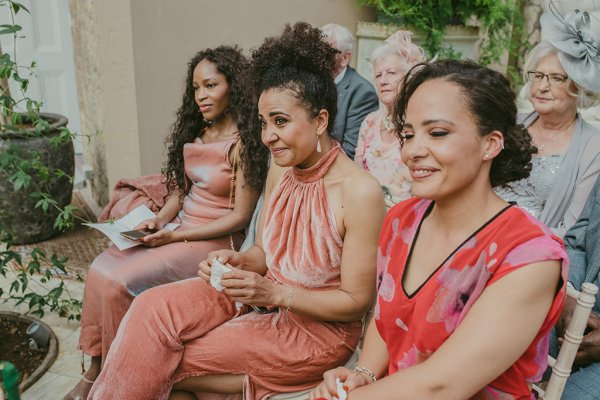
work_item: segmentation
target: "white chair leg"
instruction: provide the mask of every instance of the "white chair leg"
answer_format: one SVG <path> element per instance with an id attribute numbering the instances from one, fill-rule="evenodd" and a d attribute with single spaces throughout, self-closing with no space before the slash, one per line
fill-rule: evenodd
<path id="1" fill-rule="evenodd" d="M 542 398 L 545 400 L 560 400 L 563 391 L 567 380 L 571 372 L 572 366 L 579 346 L 582 340 L 589 316 L 596 299 L 595 297 L 599 288 L 589 282 L 582 285 L 582 291 L 577 298 L 577 305 L 574 310 L 572 318 L 566 331 L 560 351 L 552 370 L 552 375 L 549 381 Z"/>

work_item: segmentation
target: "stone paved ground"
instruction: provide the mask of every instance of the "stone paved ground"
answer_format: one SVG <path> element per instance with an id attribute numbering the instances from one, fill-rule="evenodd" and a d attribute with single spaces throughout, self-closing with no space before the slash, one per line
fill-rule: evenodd
<path id="1" fill-rule="evenodd" d="M 59 344 L 59 353 L 57 358 L 46 373 L 32 386 L 21 395 L 22 400 L 61 400 L 79 380 L 81 376 L 81 358 L 82 354 L 77 348 L 79 333 L 79 323 L 62 318 L 55 313 L 48 313 L 41 319 L 52 328 L 58 338 Z M 50 255 L 54 253 L 64 256 L 69 256 L 69 261 L 66 266 L 69 271 L 78 273 L 84 277 L 89 264 L 109 243 L 103 235 L 87 228 L 82 227 L 35 245 L 40 247 Z M 100 209 L 90 201 L 89 187 L 75 191 L 73 199 L 73 204 L 81 209 L 80 216 L 87 220 L 95 220 L 95 216 L 100 214 Z M 84 283 L 74 280 L 65 280 L 68 289 L 74 298 L 82 299 Z M 16 306 L 12 303 L 0 303 L 0 311 L 10 311 L 23 313 L 27 312 L 27 306 L 23 304 Z M 0 276 L 0 287 L 7 292 L 10 285 L 9 280 Z M 89 364 L 89 357 L 86 357 L 86 368 Z M 20 246 L 26 249 L 32 246 Z"/>
<path id="2" fill-rule="evenodd" d="M 22 400 L 61 400 L 79 380 L 81 375 L 81 352 L 76 349 L 79 336 L 79 323 L 62 318 L 55 313 L 48 313 L 41 319 L 51 327 L 58 338 L 59 344 L 59 353 L 57 358 L 46 373 L 32 386 L 21 395 Z M 68 289 L 74 297 L 82 298 L 83 292 L 83 283 L 75 281 L 65 281 Z M 10 303 L 0 303 L 0 311 L 10 311 L 23 313 L 27 312 L 27 306 L 23 304 L 16 306 Z M 0 276 L 0 287 L 7 292 L 10 284 L 9 280 Z M 86 359 L 86 366 L 90 360 Z"/>

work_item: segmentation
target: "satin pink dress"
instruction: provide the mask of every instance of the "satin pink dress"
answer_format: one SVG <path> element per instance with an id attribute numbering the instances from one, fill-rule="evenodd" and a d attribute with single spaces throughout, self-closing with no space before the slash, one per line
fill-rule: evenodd
<path id="1" fill-rule="evenodd" d="M 114 338 L 119 325 L 135 296 L 152 287 L 197 276 L 198 263 L 207 258 L 209 252 L 230 246 L 229 234 L 216 239 L 173 243 L 154 248 L 139 246 L 121 251 L 113 245 L 94 260 L 87 275 L 84 293 L 79 345 L 83 352 L 92 356 L 102 356 L 103 361 Z M 194 142 L 185 144 L 183 153 L 186 174 L 193 184 L 178 217 L 181 223 L 179 230 L 186 230 L 202 224 L 208 223 L 229 213 L 229 202 L 232 168 L 229 161 L 230 148 L 238 138 L 214 143 L 204 143 L 198 138 Z M 243 232 L 233 233 L 234 244 L 239 245 L 243 239 Z"/>
<path id="2" fill-rule="evenodd" d="M 135 299 L 120 328 L 105 365 L 90 394 L 90 399 L 167 399 L 173 384 L 188 377 L 215 374 L 245 374 L 243 399 L 264 399 L 275 393 L 296 391 L 316 386 L 326 370 L 343 364 L 352 354 L 360 337 L 361 323 L 357 321 L 348 323 L 316 321 L 281 309 L 271 314 L 262 314 L 245 307 L 239 313 L 230 297 L 213 288 L 202 279 L 196 278 L 150 289 Z M 290 169 L 274 190 L 267 211 L 263 240 L 268 269 L 267 277 L 273 281 L 317 291 L 340 287 L 342 242 L 332 210 L 327 200 L 323 179 L 341 149 L 338 144 L 314 166 L 306 170 Z"/>

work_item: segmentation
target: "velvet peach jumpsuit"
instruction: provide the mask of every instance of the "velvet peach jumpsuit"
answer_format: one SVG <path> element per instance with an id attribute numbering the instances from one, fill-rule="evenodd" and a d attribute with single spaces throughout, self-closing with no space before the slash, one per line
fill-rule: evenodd
<path id="1" fill-rule="evenodd" d="M 229 234 L 216 239 L 173 243 L 153 248 L 139 246 L 121 251 L 113 245 L 94 260 L 88 272 L 85 285 L 79 344 L 84 353 L 94 356 L 102 356 L 103 361 L 114 338 L 119 325 L 135 296 L 152 287 L 197 276 L 198 263 L 204 260 L 210 251 L 230 247 Z M 179 214 L 181 225 L 178 229 L 183 231 L 215 220 L 229 213 L 230 193 L 232 170 L 229 160 L 229 152 L 236 139 L 213 143 L 205 143 L 199 138 L 192 142 L 184 145 L 184 162 L 186 174 L 193 183 L 189 193 L 185 198 L 182 210 Z M 233 238 L 235 243 L 239 245 L 243 239 L 243 233 L 234 233 Z"/>
<path id="2" fill-rule="evenodd" d="M 315 321 L 281 309 L 271 314 L 262 314 L 244 307 L 239 313 L 230 297 L 213 288 L 200 277 L 157 287 L 147 291 L 135 299 L 120 328 L 103 370 L 92 389 L 89 399 L 167 399 L 173 384 L 188 377 L 215 374 L 245 374 L 244 399 L 263 399 L 273 393 L 297 391 L 315 386 L 326 370 L 342 364 L 351 356 L 359 339 L 361 326 L 360 321 L 348 323 Z M 317 164 L 305 170 L 289 169 L 275 188 L 267 209 L 263 241 L 268 269 L 267 277 L 275 282 L 317 291 L 339 287 L 342 243 L 325 191 L 323 179 L 340 150 L 339 144 L 322 157 Z"/>

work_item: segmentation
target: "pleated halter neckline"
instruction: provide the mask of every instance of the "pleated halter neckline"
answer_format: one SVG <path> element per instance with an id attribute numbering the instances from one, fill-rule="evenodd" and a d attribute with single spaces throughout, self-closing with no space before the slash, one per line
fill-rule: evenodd
<path id="1" fill-rule="evenodd" d="M 302 169 L 295 167 L 292 169 L 294 178 L 298 181 L 304 183 L 314 182 L 324 177 L 335 160 L 341 149 L 339 142 L 334 141 L 331 149 L 326 153 L 312 166 L 306 169 Z"/>

